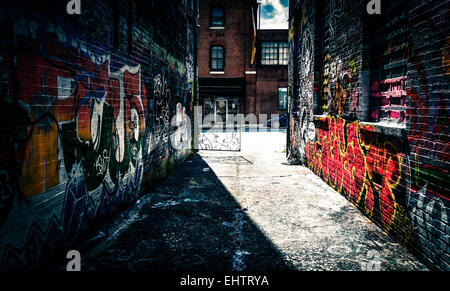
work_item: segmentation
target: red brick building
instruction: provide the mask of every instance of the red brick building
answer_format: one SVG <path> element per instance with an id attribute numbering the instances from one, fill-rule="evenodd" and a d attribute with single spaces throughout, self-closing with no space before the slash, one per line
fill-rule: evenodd
<path id="1" fill-rule="evenodd" d="M 287 67 L 289 55 L 288 36 L 288 30 L 258 30 L 257 37 L 256 70 L 256 87 L 255 91 L 256 101 L 255 108 L 256 114 L 281 114 L 287 111 Z"/>
<path id="2" fill-rule="evenodd" d="M 266 114 L 280 114 L 286 112 L 287 73 L 288 55 L 288 30 L 257 30 L 256 54 L 253 64 L 251 63 L 253 43 L 253 27 L 258 27 L 257 9 L 258 5 L 257 0 L 230 0 L 226 1 L 210 0 L 201 0 L 199 9 L 200 17 L 199 44 L 199 83 L 200 103 L 203 107 L 203 115 L 216 114 L 225 120 L 227 114 Z"/>

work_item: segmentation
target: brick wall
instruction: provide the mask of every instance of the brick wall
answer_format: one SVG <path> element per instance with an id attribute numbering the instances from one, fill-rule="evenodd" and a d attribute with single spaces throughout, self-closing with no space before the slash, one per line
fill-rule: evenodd
<path id="1" fill-rule="evenodd" d="M 448 117 L 450 107 L 448 94 L 449 68 L 448 60 L 449 38 L 448 22 L 450 1 L 410 1 L 396 2 L 382 1 L 382 16 L 370 16 L 365 12 L 368 1 L 325 0 L 321 1 L 290 1 L 291 54 L 289 68 L 289 102 L 290 122 L 287 154 L 300 160 L 336 190 L 356 205 L 365 214 L 404 245 L 416 253 L 433 269 L 450 270 L 449 232 L 450 226 L 448 218 L 450 213 L 449 155 L 450 151 Z"/>
<path id="2" fill-rule="evenodd" d="M 250 61 L 251 43 L 251 5 L 255 5 L 256 1 L 252 0 L 228 1 L 206 0 L 201 0 L 199 9 L 200 13 L 199 19 L 200 27 L 199 33 L 201 36 L 199 43 L 199 78 L 244 78 L 246 69 L 249 65 Z M 224 47 L 225 57 L 224 75 L 210 75 L 210 47 L 214 45 L 220 45 Z M 211 7 L 222 7 L 224 10 L 224 16 L 225 20 L 224 29 L 211 29 L 210 20 L 210 15 Z"/>
<path id="3" fill-rule="evenodd" d="M 257 88 L 256 92 L 257 108 L 256 114 L 267 114 L 269 119 L 271 114 L 281 114 L 287 112 L 284 110 L 279 110 L 278 105 L 278 88 L 287 88 L 287 65 L 261 65 L 261 47 L 261 42 L 268 41 L 281 41 L 288 42 L 288 35 L 286 30 L 259 30 L 257 36 L 258 50 L 256 57 L 257 69 L 256 67 L 257 75 L 256 84 Z"/>
<path id="4" fill-rule="evenodd" d="M 251 7 L 257 8 L 255 0 L 235 0 L 231 1 L 203 0 L 200 3 L 199 78 L 217 79 L 216 87 L 225 86 L 220 82 L 225 78 L 240 78 L 245 79 L 245 87 L 242 93 L 240 104 L 241 113 L 248 114 L 270 114 L 275 114 L 285 112 L 278 110 L 278 87 L 287 87 L 287 66 L 259 66 L 260 52 L 256 54 L 255 63 L 251 65 L 251 56 L 253 41 Z M 223 74 L 211 74 L 210 61 L 210 47 L 217 45 L 223 46 L 225 54 Z M 257 35 L 258 40 L 257 45 L 263 40 L 272 41 L 280 40 L 287 41 L 286 31 L 266 30 L 258 30 Z M 225 23 L 223 28 L 212 28 L 210 24 L 211 7 L 223 7 Z"/>
<path id="5" fill-rule="evenodd" d="M 258 70 L 258 74 L 256 83 L 257 89 L 256 88 L 257 110 L 256 115 L 263 114 L 268 114 L 269 119 L 271 114 L 281 114 L 287 111 L 283 110 L 278 110 L 278 88 L 287 88 L 287 80 L 286 76 L 287 70 L 285 67 L 281 70 L 276 70 L 272 69 L 264 70 Z"/>
<path id="6" fill-rule="evenodd" d="M 195 2 L 189 0 L 183 1 L 82 1 L 82 15 L 68 15 L 66 11 L 67 1 L 33 1 L 24 0 L 2 3 L 0 14 L 0 192 L 0 269 L 31 268 L 64 258 L 68 248 L 93 226 L 138 198 L 142 192 L 162 178 L 190 153 L 191 145 L 189 118 L 193 109 L 196 75 L 194 65 Z"/>

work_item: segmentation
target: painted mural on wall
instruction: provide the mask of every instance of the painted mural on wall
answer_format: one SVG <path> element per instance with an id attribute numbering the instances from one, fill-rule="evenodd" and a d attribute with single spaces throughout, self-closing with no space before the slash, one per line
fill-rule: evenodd
<path id="1" fill-rule="evenodd" d="M 338 117 L 324 117 L 317 120 L 317 140 L 308 142 L 306 146 L 307 166 L 323 179 L 337 191 L 341 193 L 358 206 L 370 217 L 381 224 L 383 228 L 395 235 L 400 240 L 406 244 L 411 244 L 411 223 L 406 211 L 406 188 L 401 185 L 406 185 L 406 178 L 409 171 L 404 143 L 396 138 L 387 138 L 377 133 L 373 126 L 361 124 L 357 121 L 350 122 Z"/>
<path id="2" fill-rule="evenodd" d="M 450 210 L 449 155 L 450 149 L 449 132 L 448 63 L 448 10 L 436 9 L 437 5 L 446 6 L 438 1 L 412 1 L 408 14 L 407 43 L 392 41 L 383 53 L 407 52 L 406 59 L 402 54 L 402 61 L 407 62 L 407 74 L 373 81 L 363 80 L 369 62 L 364 60 L 363 47 L 356 49 L 339 46 L 351 37 L 353 43 L 361 43 L 362 32 L 353 30 L 363 21 L 363 5 L 359 15 L 351 14 L 349 9 L 324 12 L 331 15 L 323 25 L 326 39 L 319 39 L 320 33 L 312 40 L 324 44 L 315 55 L 303 47 L 308 42 L 293 42 L 291 50 L 297 57 L 290 57 L 292 68 L 296 68 L 290 86 L 298 86 L 298 92 L 293 92 L 294 104 L 300 105 L 289 110 L 291 115 L 289 152 L 295 152 L 300 160 L 336 190 L 358 206 L 364 213 L 407 247 L 414 250 L 431 266 L 438 269 L 450 270 L 450 224 L 449 220 Z M 314 17 L 308 14 L 314 9 L 293 13 L 295 21 L 290 25 L 297 27 L 294 39 L 301 40 L 309 36 L 308 28 L 314 30 Z M 313 74 L 319 76 L 315 85 L 315 104 L 310 104 L 310 85 L 304 82 L 305 70 L 311 60 L 315 62 Z M 362 98 L 377 98 L 379 107 L 369 107 L 368 120 L 358 120 L 359 115 L 352 114 L 361 109 L 361 102 L 369 105 L 369 101 Z M 296 116 L 301 115 L 318 105 L 322 106 L 319 111 L 322 115 L 297 120 Z M 325 7 L 347 7 L 349 3 L 358 8 L 354 1 L 336 1 L 330 0 Z M 380 109 L 387 108 L 387 121 L 380 124 L 366 122 L 379 119 Z M 432 48 L 424 47 L 423 38 L 437 45 Z M 311 5 L 315 1 L 302 1 L 301 8 Z M 350 19 L 356 24 L 346 30 L 346 22 Z M 324 58 L 311 57 L 324 54 Z M 420 9 L 411 9 L 419 5 Z M 390 103 L 395 99 L 395 106 Z"/>
<path id="3" fill-rule="evenodd" d="M 314 52 L 315 48 L 314 44 L 314 27 L 312 23 L 311 15 L 306 14 L 306 11 L 314 11 L 310 3 L 306 1 L 302 3 L 302 11 L 304 11 L 303 25 L 299 28 L 300 33 L 296 43 L 298 48 L 296 52 L 298 63 L 298 72 L 297 76 L 298 80 L 298 109 L 298 121 L 299 119 L 298 129 L 301 133 L 298 139 L 295 139 L 295 142 L 299 143 L 299 155 L 301 160 L 305 161 L 306 156 L 304 150 L 307 140 L 305 133 L 310 126 L 310 122 L 314 115 Z"/>
<path id="4" fill-rule="evenodd" d="M 408 194 L 407 205 L 412 217 L 412 225 L 415 232 L 415 238 L 419 248 L 428 250 L 425 256 L 443 267 L 447 266 L 446 270 L 450 270 L 449 256 L 450 252 L 450 184 L 449 180 L 450 142 L 449 118 L 450 112 L 450 102 L 448 96 L 449 77 L 444 56 L 449 47 L 448 19 L 450 12 L 448 8 L 450 2 L 446 1 L 447 9 L 435 10 L 436 4 L 443 4 L 438 1 L 430 1 L 423 4 L 422 10 L 432 12 L 433 17 L 428 17 L 420 13 L 409 15 L 417 25 L 408 32 L 408 61 L 411 67 L 408 78 L 416 80 L 416 82 L 410 82 L 406 93 L 411 105 L 406 112 L 406 120 L 408 144 L 410 148 L 409 157 L 411 167 L 410 180 L 408 186 Z M 424 45 L 419 33 L 423 30 L 429 31 L 427 38 L 437 46 L 429 52 L 427 57 L 423 56 L 420 46 Z M 442 86 L 435 86 L 438 82 Z M 430 75 L 431 70 L 435 71 Z"/>
<path id="5" fill-rule="evenodd" d="M 338 56 L 332 57 L 327 55 L 326 59 L 327 61 L 324 66 L 324 73 L 325 71 L 323 82 L 326 86 L 323 93 L 327 96 L 327 102 L 323 109 L 326 111 L 332 112 L 336 114 L 351 113 L 355 114 L 357 110 L 359 89 L 358 74 L 356 61 L 352 59 L 345 62 L 341 60 Z"/>
<path id="6" fill-rule="evenodd" d="M 73 243 L 87 229 L 101 219 L 115 213 L 138 197 L 143 189 L 164 176 L 190 153 L 190 125 L 187 121 L 192 109 L 193 95 L 192 56 L 185 62 L 163 56 L 155 43 L 147 47 L 149 59 L 128 58 L 112 54 L 109 44 L 94 43 L 76 37 L 71 29 L 63 24 L 26 18 L 1 15 L 0 23 L 11 32 L 12 39 L 5 38 L 1 41 L 0 60 L 0 211 L 0 269 L 31 268 L 55 257 L 56 252 Z"/>

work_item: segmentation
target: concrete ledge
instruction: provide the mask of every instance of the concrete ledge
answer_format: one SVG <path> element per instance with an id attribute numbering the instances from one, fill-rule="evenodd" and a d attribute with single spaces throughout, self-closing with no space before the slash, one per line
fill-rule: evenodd
<path id="1" fill-rule="evenodd" d="M 376 132 L 383 135 L 391 136 L 396 137 L 402 140 L 406 140 L 407 138 L 407 134 L 406 125 L 395 124 L 391 124 L 386 122 L 371 122 L 357 121 L 362 125 L 373 126 Z M 321 119 L 330 117 L 332 116 L 325 114 L 321 114 L 323 115 L 314 115 L 313 117 L 313 121 L 316 126 L 320 123 Z"/>
<path id="2" fill-rule="evenodd" d="M 360 124 L 373 126 L 375 128 L 376 132 L 384 135 L 393 136 L 406 141 L 407 137 L 406 125 L 402 125 L 392 124 L 377 122 L 359 122 L 362 123 Z"/>

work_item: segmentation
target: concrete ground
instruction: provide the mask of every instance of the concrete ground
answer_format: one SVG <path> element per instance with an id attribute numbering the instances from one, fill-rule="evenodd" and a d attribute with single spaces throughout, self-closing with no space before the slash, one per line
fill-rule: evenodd
<path id="1" fill-rule="evenodd" d="M 424 265 L 357 210 L 354 206 L 305 167 L 297 165 L 285 165 L 285 132 L 243 132 L 242 137 L 242 152 L 220 152 L 204 151 L 185 162 L 171 175 L 129 209 L 102 227 L 93 238 L 82 243 L 78 248 L 81 253 L 83 270 L 166 270 L 189 271 L 241 271 L 320 270 L 428 270 Z"/>

